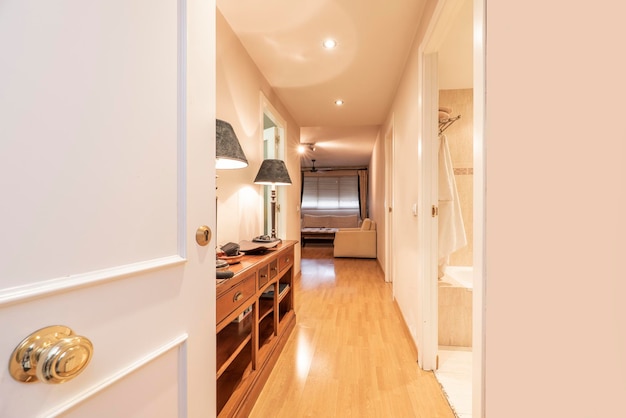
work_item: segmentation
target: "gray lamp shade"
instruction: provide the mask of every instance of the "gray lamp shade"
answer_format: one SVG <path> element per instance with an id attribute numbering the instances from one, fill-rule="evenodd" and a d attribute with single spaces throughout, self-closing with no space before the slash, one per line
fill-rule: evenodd
<path id="1" fill-rule="evenodd" d="M 254 181 L 255 184 L 272 185 L 291 185 L 292 183 L 287 169 L 285 164 L 282 160 L 274 159 L 265 159 L 262 163 Z"/>
<path id="2" fill-rule="evenodd" d="M 249 165 L 236 135 L 231 125 L 227 122 L 217 119 L 216 120 L 216 169 L 232 169 L 243 168 Z"/>

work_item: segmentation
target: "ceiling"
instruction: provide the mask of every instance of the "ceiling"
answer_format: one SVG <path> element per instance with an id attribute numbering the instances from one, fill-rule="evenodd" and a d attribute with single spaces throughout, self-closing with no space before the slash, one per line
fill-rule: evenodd
<path id="1" fill-rule="evenodd" d="M 316 159 L 316 167 L 356 167 L 368 165 L 379 128 L 387 116 L 416 32 L 425 0 L 364 1 L 360 0 L 308 0 L 304 2 L 289 0 L 216 0 L 219 9 L 277 95 L 301 128 L 301 143 L 315 143 L 315 151 L 308 150 L 303 156 L 302 167 L 311 167 L 311 159 Z M 439 88 L 470 88 L 472 83 L 471 0 L 467 1 L 439 51 Z M 329 37 L 334 38 L 339 45 L 330 51 L 322 47 L 322 42 Z M 341 106 L 334 105 L 334 101 L 339 98 L 346 102 Z"/>

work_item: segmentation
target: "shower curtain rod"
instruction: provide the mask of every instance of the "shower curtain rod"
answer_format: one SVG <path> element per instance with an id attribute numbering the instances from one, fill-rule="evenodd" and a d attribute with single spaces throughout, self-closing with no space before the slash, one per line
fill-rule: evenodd
<path id="1" fill-rule="evenodd" d="M 439 135 L 440 135 L 451 125 L 459 119 L 461 118 L 461 115 L 458 115 L 458 116 L 439 120 Z"/>

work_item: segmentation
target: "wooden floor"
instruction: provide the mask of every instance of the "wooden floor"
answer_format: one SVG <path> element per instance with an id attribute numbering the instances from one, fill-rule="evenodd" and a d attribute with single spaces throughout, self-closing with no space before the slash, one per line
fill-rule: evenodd
<path id="1" fill-rule="evenodd" d="M 433 373 L 422 371 L 417 365 L 415 352 L 406 332 L 398 310 L 392 299 L 391 285 L 384 282 L 382 271 L 375 260 L 355 259 L 333 259 L 332 247 L 312 244 L 302 249 L 302 275 L 295 280 L 297 324 L 286 345 L 250 416 L 254 418 L 267 418 L 332 417 L 455 418 L 453 413 Z"/>

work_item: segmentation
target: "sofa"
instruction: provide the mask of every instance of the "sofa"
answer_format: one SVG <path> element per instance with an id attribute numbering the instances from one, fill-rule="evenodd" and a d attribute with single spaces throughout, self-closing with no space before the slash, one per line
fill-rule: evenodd
<path id="1" fill-rule="evenodd" d="M 360 226 L 360 220 L 358 214 L 348 215 L 323 215 L 303 214 L 301 226 L 303 228 L 355 228 Z"/>
<path id="2" fill-rule="evenodd" d="M 359 228 L 341 228 L 335 233 L 334 248 L 334 257 L 365 258 L 376 258 L 377 254 L 376 239 L 376 223 L 369 218 L 365 218 Z"/>

